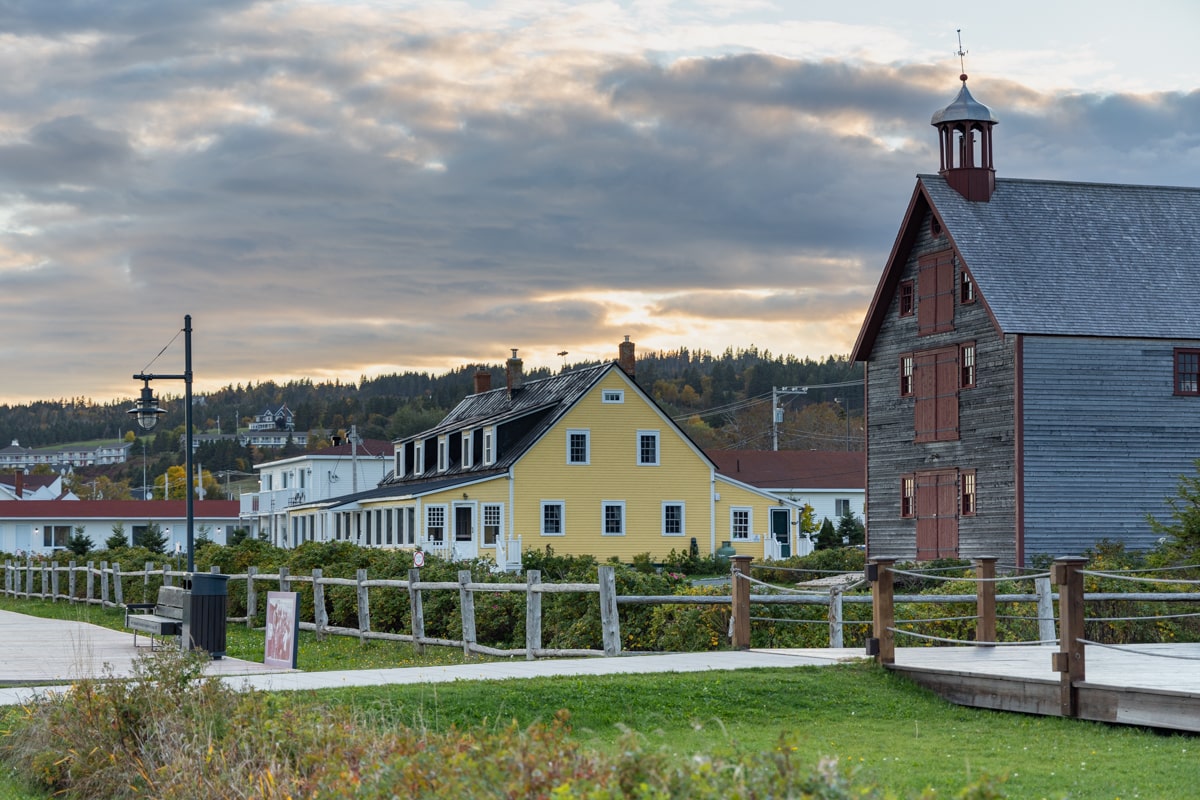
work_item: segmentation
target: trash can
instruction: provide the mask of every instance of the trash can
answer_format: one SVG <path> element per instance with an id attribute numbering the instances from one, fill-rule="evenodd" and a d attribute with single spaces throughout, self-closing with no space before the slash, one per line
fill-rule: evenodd
<path id="1" fill-rule="evenodd" d="M 182 649 L 197 649 L 207 651 L 213 659 L 222 659 L 226 650 L 226 623 L 228 600 L 227 575 L 214 573 L 192 573 L 187 580 L 190 587 L 184 606 L 182 625 L 181 645 Z"/>

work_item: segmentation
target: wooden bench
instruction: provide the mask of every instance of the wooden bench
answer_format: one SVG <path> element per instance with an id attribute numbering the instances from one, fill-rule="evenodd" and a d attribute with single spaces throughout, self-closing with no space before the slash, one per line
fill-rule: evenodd
<path id="1" fill-rule="evenodd" d="M 188 596 L 187 591 L 181 587 L 163 586 L 158 591 L 156 604 L 126 604 L 125 626 L 134 632 L 134 645 L 137 646 L 137 636 L 139 631 L 149 635 L 152 649 L 157 646 L 155 637 L 179 636 L 182 632 L 184 605 Z"/>

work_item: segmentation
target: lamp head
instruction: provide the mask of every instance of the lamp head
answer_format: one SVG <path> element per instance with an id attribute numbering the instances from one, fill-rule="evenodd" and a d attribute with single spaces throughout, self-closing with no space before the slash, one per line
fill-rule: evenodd
<path id="1" fill-rule="evenodd" d="M 126 413 L 135 418 L 141 428 L 148 431 L 152 430 L 157 424 L 158 416 L 166 413 L 165 409 L 158 406 L 158 402 L 149 386 L 148 378 L 144 383 L 140 398 L 136 405 Z"/>

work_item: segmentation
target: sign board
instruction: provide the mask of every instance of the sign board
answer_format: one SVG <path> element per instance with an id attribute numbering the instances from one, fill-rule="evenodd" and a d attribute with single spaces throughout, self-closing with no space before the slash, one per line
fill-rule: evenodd
<path id="1" fill-rule="evenodd" d="M 294 592 L 269 591 L 267 602 L 264 665 L 295 669 L 297 665 L 297 644 L 299 629 L 299 607 L 298 594 Z"/>
<path id="2" fill-rule="evenodd" d="M 419 550 L 415 550 L 413 556 L 413 562 L 415 567 L 420 568 L 424 566 L 425 560 L 424 553 Z"/>

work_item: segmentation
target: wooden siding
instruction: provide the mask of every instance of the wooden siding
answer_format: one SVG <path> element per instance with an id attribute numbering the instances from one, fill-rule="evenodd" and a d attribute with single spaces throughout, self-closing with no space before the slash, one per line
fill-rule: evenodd
<path id="1" fill-rule="evenodd" d="M 1148 513 L 1167 520 L 1166 497 L 1175 495 L 1180 475 L 1194 473 L 1193 461 L 1200 456 L 1200 398 L 1173 395 L 1173 353 L 1175 347 L 1197 347 L 1198 340 L 1156 340 L 1026 336 L 1024 340 L 1024 499 L 1025 548 L 1027 555 L 1078 555 L 1101 539 L 1121 540 L 1133 548 L 1153 547 L 1157 537 L 1145 522 Z"/>
<path id="2" fill-rule="evenodd" d="M 978 301 L 964 305 L 955 298 L 953 330 L 918 336 L 918 315 L 898 317 L 898 292 L 892 298 L 867 363 L 868 435 L 867 521 L 869 554 L 916 558 L 917 520 L 900 517 L 900 476 L 945 469 L 976 470 L 977 479 L 977 514 L 958 521 L 959 556 L 993 555 L 1010 564 L 1016 558 L 1014 402 L 1014 339 L 998 335 L 986 308 L 985 287 L 976 287 Z M 976 387 L 959 391 L 958 439 L 914 444 L 915 397 L 900 397 L 900 356 L 968 343 L 976 343 Z M 928 215 L 911 221 L 918 231 L 900 280 L 917 280 L 920 257 L 947 249 L 947 237 L 932 238 Z"/>
<path id="3" fill-rule="evenodd" d="M 626 561 L 643 552 L 660 559 L 672 550 L 687 551 L 693 537 L 701 554 L 710 553 L 714 537 L 712 510 L 712 469 L 708 461 L 616 369 L 605 376 L 514 465 L 514 533 L 522 535 L 525 549 L 541 549 L 548 545 L 560 553 L 594 555 L 600 562 L 614 556 Z M 541 536 L 541 503 L 544 499 L 564 501 L 564 536 Z M 590 458 L 587 465 L 567 465 L 567 431 L 589 430 Z M 680 501 L 685 505 L 684 536 L 664 536 L 662 530 L 663 501 Z M 603 501 L 625 502 L 625 536 L 603 535 Z M 659 466 L 638 465 L 638 431 L 657 431 L 659 436 Z M 623 403 L 602 403 L 604 389 L 623 390 Z"/>

